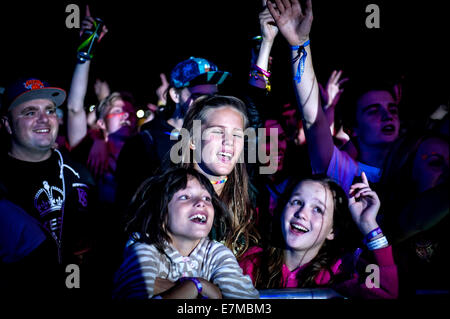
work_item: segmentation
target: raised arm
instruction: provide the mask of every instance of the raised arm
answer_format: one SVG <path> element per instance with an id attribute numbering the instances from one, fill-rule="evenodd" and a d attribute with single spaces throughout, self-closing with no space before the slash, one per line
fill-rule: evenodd
<path id="1" fill-rule="evenodd" d="M 84 138 L 87 133 L 87 117 L 84 108 L 84 101 L 87 89 L 90 61 L 86 61 L 85 63 L 77 63 L 73 75 L 67 103 L 68 110 L 67 135 L 70 147 L 74 147 Z"/>
<path id="2" fill-rule="evenodd" d="M 264 9 L 259 15 L 260 26 L 261 30 L 262 40 L 257 60 L 256 61 L 256 65 L 264 70 L 269 70 L 269 63 L 270 53 L 276 36 L 278 32 L 278 29 L 266 5 L 267 0 L 263 0 Z"/>
<path id="3" fill-rule="evenodd" d="M 366 273 L 360 274 L 360 276 L 366 277 L 365 281 L 354 277 L 335 286 L 336 290 L 351 297 L 362 298 L 386 298 L 390 299 L 398 297 L 398 276 L 397 267 L 393 258 L 392 249 L 383 233 L 379 227 L 376 219 L 380 206 L 380 201 L 377 194 L 370 188 L 368 180 L 364 172 L 361 173 L 362 182 L 353 184 L 350 189 L 349 208 L 353 219 L 361 232 L 364 236 L 364 241 L 368 248 L 373 254 L 375 263 L 379 271 L 374 283 L 367 276 L 369 272 L 366 264 Z M 372 267 L 375 265 L 368 265 Z"/>
<path id="4" fill-rule="evenodd" d="M 270 75 L 270 53 L 276 36 L 278 32 L 278 30 L 272 17 L 266 6 L 266 0 L 262 0 L 263 10 L 259 13 L 259 17 L 261 36 L 261 42 L 256 47 L 257 52 L 255 53 L 255 57 L 252 57 L 252 62 L 249 83 L 252 86 L 265 89 L 270 93 L 270 83 L 269 79 Z"/>
<path id="5" fill-rule="evenodd" d="M 311 46 L 308 42 L 313 16 L 311 0 L 307 0 L 304 10 L 302 8 L 298 0 L 275 0 L 275 5 L 268 1 L 267 6 L 279 29 L 291 47 L 299 46 L 298 49 L 293 48 L 291 54 L 292 62 L 292 67 L 294 74 L 294 87 L 296 91 L 297 100 L 302 116 L 311 164 L 313 169 L 317 173 L 322 173 L 326 172 L 333 153 L 334 144 L 330 130 L 328 121 L 321 106 L 318 82 L 315 75 L 311 55 Z"/>
<path id="6" fill-rule="evenodd" d="M 67 135 L 70 147 L 74 147 L 84 138 L 87 133 L 88 126 L 87 125 L 87 116 L 84 107 L 84 101 L 87 90 L 90 64 L 90 60 L 88 60 L 83 63 L 79 61 L 76 64 L 67 101 L 68 112 L 67 129 Z M 94 20 L 90 14 L 89 7 L 86 5 L 86 17 L 84 18 L 80 32 L 80 36 L 85 30 L 93 28 Z M 104 25 L 98 41 L 108 32 Z"/>

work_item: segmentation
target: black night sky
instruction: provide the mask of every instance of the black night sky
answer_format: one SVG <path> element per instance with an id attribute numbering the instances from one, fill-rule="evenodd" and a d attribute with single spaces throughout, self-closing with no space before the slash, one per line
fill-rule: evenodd
<path id="1" fill-rule="evenodd" d="M 258 14 L 261 8 L 261 0 L 236 0 L 146 1 L 129 0 L 125 1 L 96 1 L 90 5 L 92 15 L 103 18 L 110 31 L 97 49 L 91 69 L 90 91 L 87 98 L 92 98 L 92 84 L 96 77 L 108 80 L 112 90 L 129 90 L 134 94 L 139 104 L 156 101 L 155 91 L 159 84 L 159 72 L 169 73 L 175 64 L 191 56 L 205 57 L 233 74 L 233 85 L 239 86 L 247 80 L 250 55 L 250 39 L 259 33 Z M 320 82 L 325 83 L 332 70 L 343 68 L 345 75 L 355 79 L 358 74 L 376 72 L 387 78 L 405 75 L 405 93 L 410 103 L 409 108 L 422 112 L 433 109 L 439 104 L 448 102 L 449 82 L 448 52 L 449 30 L 447 13 L 437 1 L 413 2 L 404 0 L 388 1 L 375 0 L 329 1 L 314 0 L 313 4 L 314 16 L 311 38 L 311 44 L 316 72 Z M 0 5 L 0 35 L 2 46 L 0 57 L 0 86 L 19 76 L 30 74 L 47 80 L 68 90 L 75 62 L 76 50 L 79 43 L 78 30 L 65 27 L 66 6 L 71 3 L 79 5 L 83 18 L 86 1 L 3 1 Z M 273 87 L 280 92 L 290 94 L 289 88 L 291 79 L 287 46 L 282 36 L 278 35 L 272 52 L 273 60 Z M 369 29 L 365 26 L 366 6 L 375 2 L 380 8 L 381 29 Z"/>

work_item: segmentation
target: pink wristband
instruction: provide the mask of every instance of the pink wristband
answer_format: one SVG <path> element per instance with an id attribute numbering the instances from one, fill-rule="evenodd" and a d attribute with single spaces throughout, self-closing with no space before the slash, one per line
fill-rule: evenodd
<path id="1" fill-rule="evenodd" d="M 271 74 L 269 74 L 271 73 L 261 68 L 255 64 L 251 65 L 254 66 L 252 67 L 259 71 L 264 75 L 267 77 L 270 77 Z"/>

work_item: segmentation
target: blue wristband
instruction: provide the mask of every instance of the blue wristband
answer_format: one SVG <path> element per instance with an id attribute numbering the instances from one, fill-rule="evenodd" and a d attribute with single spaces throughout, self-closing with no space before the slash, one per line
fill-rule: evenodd
<path id="1" fill-rule="evenodd" d="M 377 228 L 371 231 L 364 237 L 363 242 L 365 244 L 367 244 L 371 239 L 375 237 L 381 233 L 382 233 L 382 229 L 381 231 L 380 227 L 377 227 Z"/>
<path id="2" fill-rule="evenodd" d="M 179 283 L 182 283 L 186 281 L 192 281 L 195 285 L 197 289 L 198 294 L 201 295 L 202 289 L 202 285 L 200 281 L 195 277 L 182 277 L 178 279 Z"/>
<path id="3" fill-rule="evenodd" d="M 307 46 L 310 44 L 309 38 L 306 42 L 301 45 L 293 46 L 291 46 L 291 49 L 297 51 L 297 56 L 293 59 L 292 63 L 294 63 L 298 60 L 300 61 L 299 62 L 296 74 L 295 73 L 294 80 L 295 80 L 297 84 L 301 82 L 301 78 L 303 74 L 304 70 L 305 62 L 307 55 L 305 48 Z"/>

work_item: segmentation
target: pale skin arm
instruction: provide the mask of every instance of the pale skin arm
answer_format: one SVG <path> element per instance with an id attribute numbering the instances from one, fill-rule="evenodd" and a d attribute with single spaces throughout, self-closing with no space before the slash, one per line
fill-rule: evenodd
<path id="1" fill-rule="evenodd" d="M 194 283 L 190 281 L 186 281 L 182 283 L 175 283 L 169 280 L 157 277 L 155 281 L 154 291 L 154 295 L 160 295 L 164 299 L 194 299 L 198 297 L 197 289 Z M 202 278 L 198 278 L 202 285 L 202 295 L 210 299 L 221 299 L 222 295 L 220 290 L 217 286 L 206 280 Z"/>
<path id="2" fill-rule="evenodd" d="M 68 111 L 67 126 L 67 135 L 70 147 L 76 146 L 87 134 L 87 117 L 84 108 L 84 100 L 87 90 L 90 61 L 86 61 L 84 64 L 77 63 L 76 65 L 72 80 L 67 102 Z"/>
<path id="3" fill-rule="evenodd" d="M 86 136 L 88 127 L 87 124 L 87 116 L 84 107 L 84 100 L 86 95 L 88 84 L 90 61 L 86 61 L 85 63 L 77 63 L 75 68 L 67 101 L 68 112 L 67 135 L 70 147 L 74 147 Z M 90 11 L 88 6 L 86 6 L 86 16 L 82 23 L 80 31 L 80 37 L 84 30 L 92 28 L 93 24 L 93 19 L 91 16 Z M 99 40 L 109 31 L 104 27 L 100 35 Z"/>
<path id="4" fill-rule="evenodd" d="M 334 144 L 330 130 L 328 120 L 321 106 L 320 99 L 318 82 L 313 67 L 311 51 L 311 44 L 305 48 L 307 55 L 304 71 L 300 83 L 294 82 L 294 86 L 303 121 L 310 159 L 314 167 L 317 172 L 326 172 L 333 153 Z M 308 40 L 313 17 L 311 0 L 307 0 L 303 11 L 298 0 L 275 0 L 276 7 L 268 1 L 267 6 L 277 25 L 281 33 L 286 39 L 289 45 L 294 46 L 303 44 Z M 299 62 L 299 60 L 292 65 L 292 71 L 296 74 Z M 293 60 L 297 55 L 297 51 L 292 50 L 291 57 Z"/>
<path id="5" fill-rule="evenodd" d="M 276 27 L 275 22 L 269 11 L 266 6 L 266 0 L 263 0 L 262 3 L 265 8 L 259 15 L 260 25 L 262 37 L 262 40 L 257 60 L 256 65 L 262 69 L 267 71 L 269 66 L 269 62 L 270 54 L 275 38 L 278 32 L 278 28 Z"/>

